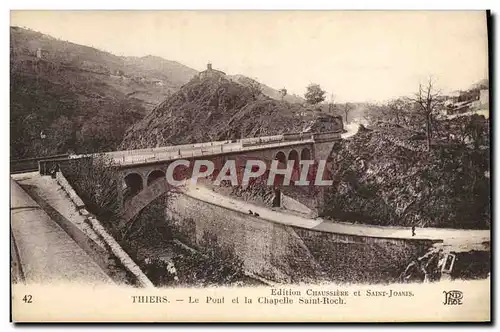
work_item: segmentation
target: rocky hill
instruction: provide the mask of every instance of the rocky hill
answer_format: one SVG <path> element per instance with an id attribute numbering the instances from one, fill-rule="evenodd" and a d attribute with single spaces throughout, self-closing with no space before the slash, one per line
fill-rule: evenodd
<path id="1" fill-rule="evenodd" d="M 447 129 L 435 138 L 431 151 L 425 150 L 425 135 L 397 126 L 390 127 L 385 126 L 359 130 L 357 134 L 338 143 L 331 155 L 334 184 L 330 189 L 322 215 L 339 220 L 384 225 L 427 227 L 442 227 L 474 229 L 490 227 L 490 216 L 489 121 L 483 117 L 477 116 L 440 121 L 441 127 Z"/>
<path id="2" fill-rule="evenodd" d="M 122 139 L 125 130 L 193 77 L 198 72 L 178 63 L 151 56 L 141 58 L 121 57 L 90 47 L 65 41 L 34 31 L 16 27 L 10 27 L 10 43 L 11 151 L 11 158 L 27 157 L 47 154 L 64 153 L 71 149 L 77 152 L 104 151 L 115 149 Z"/>
<path id="3" fill-rule="evenodd" d="M 271 135 L 294 131 L 298 131 L 308 128 L 312 130 L 330 130 L 334 128 L 334 120 L 331 116 L 315 114 L 299 105 L 276 100 L 262 94 L 255 95 L 249 87 L 237 83 L 225 77 L 215 77 L 202 79 L 196 78 L 192 80 L 128 130 L 120 148 L 129 149 L 151 147 L 166 145 L 222 140 Z"/>
<path id="4" fill-rule="evenodd" d="M 228 78 L 240 84 L 247 86 L 254 84 L 258 84 L 260 87 L 263 94 L 273 99 L 278 100 L 283 100 L 279 91 L 266 85 L 267 84 L 260 83 L 246 76 L 237 74 L 239 75 L 229 75 Z M 286 101 L 290 103 L 297 103 L 301 104 L 305 103 L 305 99 L 299 96 L 295 95 L 290 95 L 288 94 L 284 96 L 283 101 Z"/>
<path id="5" fill-rule="evenodd" d="M 195 106 L 203 111 L 190 112 L 173 120 L 172 128 L 157 126 L 162 136 L 153 138 L 142 137 L 146 145 L 204 140 L 212 138 L 259 134 L 259 127 L 263 126 L 262 133 L 301 127 L 302 123 L 296 121 L 300 106 L 282 102 L 278 91 L 260 83 L 263 94 L 271 98 L 261 98 L 255 103 L 246 88 L 249 79 L 240 74 L 232 77 L 244 85 L 227 83 L 221 87 L 227 88 L 231 97 L 224 96 L 225 92 L 211 91 L 215 86 L 205 87 L 202 94 L 214 93 L 230 100 L 215 100 L 219 97 L 208 97 L 208 101 L 180 95 L 168 99 L 199 72 L 177 62 L 154 56 L 136 57 L 122 57 L 91 47 L 60 40 L 32 30 L 16 27 L 10 27 L 10 99 L 11 159 L 72 152 L 78 153 L 116 150 L 124 137 L 125 131 L 152 110 L 173 107 L 182 112 Z M 193 122 L 194 131 L 180 135 L 186 122 L 199 117 L 212 123 L 209 138 Z M 245 113 L 260 112 L 262 123 L 251 127 L 224 126 L 220 121 L 239 121 L 248 122 Z M 281 129 L 266 128 L 266 115 L 271 115 L 272 123 L 283 121 Z M 286 96 L 284 102 L 303 103 L 302 99 L 295 96 Z M 242 113 L 216 112 L 227 109 L 238 110 L 243 106 L 247 107 Z M 151 121 L 149 117 L 134 129 L 138 130 Z M 311 112 L 307 112 L 303 123 L 309 123 Z M 181 105 L 185 100 L 192 101 L 190 105 Z M 244 90 L 242 96 L 233 96 Z M 169 136 L 163 130 L 173 131 Z M 133 143 L 139 147 L 143 143 Z"/>

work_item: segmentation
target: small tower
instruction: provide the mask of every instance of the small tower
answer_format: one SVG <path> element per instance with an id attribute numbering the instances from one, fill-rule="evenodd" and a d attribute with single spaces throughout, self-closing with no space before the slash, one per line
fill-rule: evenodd
<path id="1" fill-rule="evenodd" d="M 223 72 L 212 68 L 212 64 L 213 63 L 209 62 L 207 64 L 207 69 L 199 73 L 198 77 L 201 79 L 204 79 L 210 77 L 217 77 L 221 78 L 225 76 L 225 73 Z"/>

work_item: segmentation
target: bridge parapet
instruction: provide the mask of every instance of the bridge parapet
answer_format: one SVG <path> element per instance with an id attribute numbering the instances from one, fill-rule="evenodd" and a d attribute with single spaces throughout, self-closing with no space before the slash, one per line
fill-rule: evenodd
<path id="1" fill-rule="evenodd" d="M 138 155 L 146 153 L 152 153 L 171 152 L 181 150 L 189 150 L 208 147 L 218 146 L 231 143 L 233 142 L 230 139 L 225 141 L 218 141 L 199 143 L 180 145 L 165 146 L 161 147 L 140 149 L 128 150 L 115 151 L 106 153 L 111 157 L 119 155 L 120 156 L 124 154 L 129 155 Z"/>
<path id="2" fill-rule="evenodd" d="M 188 149 L 172 149 L 154 152 L 144 152 L 140 154 L 130 154 L 126 151 L 122 154 L 110 154 L 117 167 L 143 164 L 160 162 L 184 158 L 194 158 L 204 156 L 211 156 L 228 153 L 241 152 L 263 149 L 272 149 L 284 146 L 307 144 L 315 143 L 311 135 L 305 135 L 305 138 L 297 140 L 286 140 L 281 136 L 266 137 L 249 140 L 242 140 L 225 144 L 211 145 L 204 145 L 201 147 L 191 147 Z"/>
<path id="3" fill-rule="evenodd" d="M 284 140 L 288 141 L 292 141 L 309 140 L 313 139 L 313 134 L 309 132 L 297 132 L 293 133 L 285 133 L 283 136 Z"/>
<path id="4" fill-rule="evenodd" d="M 49 170 L 52 165 L 49 161 L 54 161 L 58 162 L 66 160 L 69 158 L 69 154 L 62 154 L 58 155 L 48 156 L 43 157 L 39 157 L 22 159 L 15 159 L 10 161 L 10 172 L 11 174 L 28 172 L 37 171 L 37 170 L 41 172 L 45 170 Z"/>
<path id="5" fill-rule="evenodd" d="M 246 146 L 259 145 L 269 143 L 282 141 L 283 139 L 283 135 L 277 135 L 275 136 L 249 138 L 243 139 L 241 140 L 242 146 Z"/>
<path id="6" fill-rule="evenodd" d="M 320 142 L 333 141 L 340 139 L 341 139 L 341 132 L 339 131 L 331 131 L 327 132 L 313 133 L 313 138 L 316 143 Z"/>
<path id="7" fill-rule="evenodd" d="M 126 150 L 116 151 L 105 153 L 109 156 L 112 157 L 124 155 L 139 155 L 147 153 L 156 153 L 171 152 L 187 150 L 192 150 L 208 148 L 220 146 L 225 146 L 230 144 L 247 145 L 251 145 L 255 143 L 259 144 L 283 140 L 283 135 L 274 135 L 276 136 L 271 136 L 252 138 L 246 138 L 233 140 L 215 141 L 198 143 L 178 145 L 167 146 L 152 148 L 137 149 L 131 150 Z"/>

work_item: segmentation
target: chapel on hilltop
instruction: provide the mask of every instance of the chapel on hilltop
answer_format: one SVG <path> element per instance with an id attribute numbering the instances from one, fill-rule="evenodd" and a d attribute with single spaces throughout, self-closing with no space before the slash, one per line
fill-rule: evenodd
<path id="1" fill-rule="evenodd" d="M 211 63 L 208 63 L 207 65 L 207 69 L 199 73 L 199 78 L 201 79 L 217 77 L 221 78 L 225 76 L 226 75 L 224 72 L 217 70 L 213 69 Z"/>

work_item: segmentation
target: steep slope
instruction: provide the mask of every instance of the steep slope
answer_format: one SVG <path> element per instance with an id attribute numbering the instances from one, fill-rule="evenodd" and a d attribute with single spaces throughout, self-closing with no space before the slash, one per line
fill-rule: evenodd
<path id="1" fill-rule="evenodd" d="M 42 59 L 46 60 L 63 69 L 76 69 L 89 74 L 99 75 L 97 79 L 106 84 L 108 89 L 117 91 L 136 98 L 145 103 L 146 109 L 150 109 L 157 105 L 156 99 L 163 100 L 190 80 L 198 71 L 176 62 L 153 56 L 137 57 L 121 57 L 90 47 L 56 39 L 38 32 L 11 26 L 10 32 L 11 36 L 11 61 L 14 67 L 24 67 L 24 62 L 36 57 L 37 49 L 41 47 Z M 138 97 L 139 93 L 147 90 L 147 94 Z"/>
<path id="2" fill-rule="evenodd" d="M 145 75 L 162 80 L 163 84 L 177 89 L 186 83 L 195 76 L 198 72 L 191 68 L 174 61 L 167 60 L 157 56 L 148 55 L 143 57 L 124 57 L 124 62 L 128 72 L 131 74 L 141 75 Z"/>
<path id="3" fill-rule="evenodd" d="M 385 225 L 428 227 L 472 228 L 488 228 L 490 224 L 489 133 L 489 121 L 483 117 L 475 116 L 469 118 L 443 120 L 441 125 L 448 130 L 442 134 L 448 136 L 447 140 L 436 140 L 430 152 L 425 151 L 425 135 L 396 126 L 388 128 L 376 127 L 372 130 L 362 129 L 355 135 L 338 143 L 331 155 L 334 185 L 330 188 L 323 215 L 346 221 Z M 470 127 L 473 136 L 460 134 L 466 126 Z"/>
<path id="4" fill-rule="evenodd" d="M 125 130 L 171 94 L 176 91 L 194 75 L 196 71 L 180 64 L 155 57 L 133 58 L 124 58 L 89 47 L 63 41 L 41 33 L 12 26 L 10 32 L 11 45 L 10 45 L 11 157 L 17 158 L 68 152 L 91 152 L 115 149 L 122 139 Z"/>
<path id="5" fill-rule="evenodd" d="M 316 116 L 310 112 L 307 118 L 302 115 L 306 110 L 299 105 L 292 104 L 275 100 L 261 94 L 255 96 L 249 87 L 244 86 L 227 79 L 218 77 L 202 79 L 196 77 L 151 112 L 142 120 L 134 125 L 128 130 L 121 146 L 124 149 L 140 148 L 239 138 L 270 135 L 294 131 L 298 131 L 308 128 L 328 130 L 334 128 L 333 118 L 325 115 L 321 116 Z"/>
<path id="6" fill-rule="evenodd" d="M 249 86 L 253 84 L 258 84 L 260 87 L 262 93 L 267 96 L 273 99 L 281 101 L 282 97 L 279 91 L 265 84 L 256 81 L 248 77 L 243 75 L 238 74 L 236 75 L 229 75 L 228 78 L 236 82 L 245 86 Z M 305 99 L 302 98 L 296 95 L 290 95 L 288 94 L 284 96 L 283 100 L 292 103 L 297 103 L 301 104 L 305 103 Z"/>

